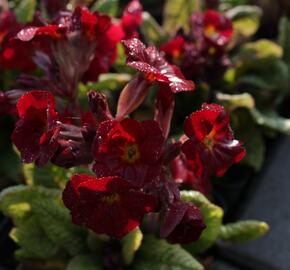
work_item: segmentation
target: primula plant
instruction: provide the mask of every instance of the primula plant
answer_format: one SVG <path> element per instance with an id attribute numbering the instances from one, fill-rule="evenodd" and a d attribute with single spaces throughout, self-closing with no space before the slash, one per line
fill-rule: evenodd
<path id="1" fill-rule="evenodd" d="M 199 1 L 166 1 L 163 26 L 159 25 L 148 12 L 144 11 L 140 1 L 133 0 L 118 10 L 118 1 L 32 1 L 28 0 L 11 2 L 0 2 L 0 67 L 3 74 L 3 90 L 0 94 L 0 113 L 15 120 L 10 134 L 13 147 L 6 150 L 16 163 L 13 178 L 18 184 L 3 190 L 0 195 L 0 209 L 14 223 L 9 235 L 18 246 L 14 256 L 23 269 L 65 269 L 69 270 L 94 269 L 183 269 L 202 270 L 209 249 L 218 242 L 244 242 L 261 236 L 269 229 L 266 223 L 252 220 L 223 224 L 224 210 L 214 202 L 214 186 L 211 179 L 218 177 L 220 182 L 231 166 L 243 162 L 257 169 L 261 166 L 264 150 L 255 150 L 247 140 L 254 134 L 258 139 L 258 146 L 264 148 L 262 127 L 289 132 L 284 118 L 279 118 L 280 124 L 275 122 L 277 115 L 270 114 L 284 98 L 277 85 L 288 80 L 288 68 L 282 57 L 282 48 L 272 42 L 264 40 L 245 43 L 256 30 L 260 11 L 256 6 L 238 9 L 214 5 L 209 9 Z M 268 77 L 261 76 L 265 64 L 270 62 L 277 75 L 283 70 L 285 77 L 267 85 Z M 254 23 L 246 34 L 240 22 L 248 16 Z M 290 29 L 289 23 L 284 20 L 281 24 L 282 32 Z M 243 134 L 244 125 L 249 125 L 249 134 Z M 262 93 L 254 89 L 269 87 L 267 91 Z"/>

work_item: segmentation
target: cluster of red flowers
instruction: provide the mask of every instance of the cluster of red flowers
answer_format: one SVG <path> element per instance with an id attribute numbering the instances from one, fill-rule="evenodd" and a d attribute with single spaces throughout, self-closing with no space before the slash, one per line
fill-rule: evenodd
<path id="1" fill-rule="evenodd" d="M 197 12 L 191 16 L 190 23 L 191 28 L 189 34 L 184 34 L 182 30 L 178 32 L 176 36 L 166 43 L 161 46 L 161 50 L 165 53 L 168 60 L 176 65 L 180 66 L 187 78 L 191 78 L 197 81 L 205 81 L 210 83 L 214 82 L 221 77 L 226 69 L 231 64 L 227 54 L 227 46 L 231 39 L 233 33 L 232 22 L 222 14 L 214 10 L 207 10 L 204 14 Z"/>
<path id="2" fill-rule="evenodd" d="M 29 44 L 35 50 L 33 58 L 36 64 L 44 70 L 45 78 L 24 75 L 19 79 L 25 87 L 20 90 L 14 90 L 7 95 L 17 106 L 19 118 L 12 136 L 12 140 L 20 152 L 23 162 L 34 162 L 39 166 L 43 166 L 49 161 L 59 166 L 67 168 L 80 165 L 91 165 L 96 177 L 81 174 L 74 175 L 68 183 L 63 193 L 63 203 L 71 211 L 73 222 L 86 227 L 99 234 L 106 234 L 119 239 L 141 224 L 143 217 L 147 214 L 148 222 L 156 216 L 149 213 L 159 213 L 160 225 L 159 229 L 160 237 L 165 238 L 172 243 L 188 243 L 197 240 L 205 227 L 200 209 L 193 204 L 182 201 L 179 192 L 178 181 L 193 181 L 196 189 L 207 192 L 209 177 L 214 174 L 220 176 L 234 163 L 238 162 L 245 156 L 245 151 L 240 142 L 235 139 L 229 125 L 229 118 L 223 107 L 216 105 L 204 104 L 200 111 L 194 112 L 185 120 L 184 133 L 179 142 L 167 140 L 174 106 L 174 93 L 194 90 L 194 83 L 185 79 L 178 67 L 169 64 L 154 46 L 146 47 L 137 37 L 136 27 L 141 23 L 142 8 L 137 0 L 132 0 L 119 23 L 114 25 L 108 16 L 90 12 L 86 9 L 78 7 L 72 13 L 68 12 L 60 13 L 49 25 L 27 26 L 21 30 L 12 41 L 22 44 Z M 95 80 L 101 72 L 107 72 L 116 57 L 116 45 L 122 37 L 131 37 L 123 42 L 127 56 L 127 65 L 137 70 L 137 74 L 125 87 L 119 97 L 116 115 L 111 114 L 105 96 L 92 90 L 88 94 L 89 112 L 83 113 L 77 99 L 78 83 L 89 78 Z M 154 120 L 138 121 L 127 117 L 144 101 L 152 84 L 160 87 L 156 96 Z M 113 38 L 113 32 L 123 33 Z M 62 98 L 67 101 L 63 107 Z"/>

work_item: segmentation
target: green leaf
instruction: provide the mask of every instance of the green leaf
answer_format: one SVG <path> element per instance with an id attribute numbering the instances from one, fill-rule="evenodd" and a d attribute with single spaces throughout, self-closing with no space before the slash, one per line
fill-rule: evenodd
<path id="1" fill-rule="evenodd" d="M 235 137 L 243 142 L 247 153 L 245 157 L 241 162 L 241 164 L 244 164 L 253 168 L 256 172 L 260 171 L 264 161 L 265 149 L 265 145 L 263 136 L 262 131 L 255 122 L 251 115 L 250 111 L 255 109 L 255 102 L 253 98 L 249 93 L 245 93 L 234 95 L 225 94 L 221 93 L 217 93 L 216 98 L 218 102 L 231 112 L 230 114 L 231 118 L 231 125 L 235 133 Z"/>
<path id="2" fill-rule="evenodd" d="M 199 11 L 201 8 L 201 1 L 199 0 L 181 0 L 175 1 L 171 0 L 167 0 L 165 4 L 163 18 L 163 27 L 167 34 L 172 36 L 176 33 L 175 32 L 179 27 L 183 27 L 184 30 L 187 31 L 189 30 L 189 19 L 193 12 L 195 11 Z"/>
<path id="3" fill-rule="evenodd" d="M 283 55 L 283 51 L 282 47 L 275 43 L 269 40 L 264 39 L 260 39 L 260 40 L 253 42 L 249 42 L 244 45 L 241 49 L 238 55 L 238 62 L 243 62 L 243 64 L 246 62 L 252 62 L 255 60 L 259 60 L 267 58 L 274 58 L 281 59 Z"/>
<path id="4" fill-rule="evenodd" d="M 91 254 L 92 254 L 97 257 L 99 257 L 102 253 L 104 246 L 109 240 L 110 242 L 110 237 L 106 235 L 102 234 L 102 235 L 97 234 L 92 231 L 89 231 L 88 234 L 86 242 Z"/>
<path id="5" fill-rule="evenodd" d="M 12 180 L 17 183 L 18 182 L 19 183 L 21 179 L 21 163 L 20 158 L 16 152 L 15 152 L 10 140 L 11 133 L 10 128 L 7 128 L 0 133 L 0 147 L 1 151 L 0 164 L 0 172 L 1 178 L 0 189 L 3 189 L 4 186 L 7 186 L 8 183 L 5 183 L 6 181 L 10 183 L 11 179 Z M 11 120 L 5 119 L 2 115 L 1 124 L 2 126 L 11 125 Z M 3 73 L 2 78 L 6 77 Z"/>
<path id="6" fill-rule="evenodd" d="M 134 258 L 134 256 L 136 252 L 140 247 L 142 242 L 143 236 L 143 235 L 140 229 L 138 227 L 132 231 L 122 239 L 122 254 L 125 264 L 129 265 L 130 264 L 131 264 Z"/>
<path id="7" fill-rule="evenodd" d="M 10 236 L 21 248 L 15 252 L 16 257 L 21 258 L 46 259 L 51 258 L 55 256 L 58 251 L 58 247 L 48 238 L 43 230 L 39 225 L 35 217 L 30 217 L 18 227 L 13 229 L 10 233 Z"/>
<path id="8" fill-rule="evenodd" d="M 288 88 L 289 72 L 288 67 L 282 59 L 268 57 L 263 59 L 256 59 L 252 61 L 245 62 L 237 69 L 236 78 L 236 84 L 238 88 L 248 92 L 254 97 L 256 104 L 258 108 L 269 109 L 273 108 L 281 103 L 285 96 L 288 92 Z"/>
<path id="9" fill-rule="evenodd" d="M 268 111 L 262 112 L 256 109 L 253 109 L 250 111 L 252 116 L 258 125 L 265 127 L 284 134 L 289 135 L 290 135 L 290 119 L 284 118 L 278 115 L 277 112 L 273 111 Z"/>
<path id="10" fill-rule="evenodd" d="M 147 42 L 148 43 L 152 43 L 158 46 L 166 39 L 164 31 L 154 18 L 152 17 L 150 13 L 146 12 L 142 12 L 143 22 L 141 26 L 140 25 L 140 29 L 143 35 Z"/>
<path id="11" fill-rule="evenodd" d="M 245 158 L 240 163 L 251 167 L 257 172 L 259 172 L 263 164 L 266 150 L 263 136 L 262 131 L 257 125 L 254 121 L 249 111 L 245 109 L 240 109 L 231 113 L 232 122 L 232 126 L 235 133 L 235 137 L 242 141 L 246 150 L 246 154 Z"/>
<path id="12" fill-rule="evenodd" d="M 216 96 L 217 101 L 228 110 L 231 111 L 232 111 L 238 108 L 248 108 L 250 109 L 255 107 L 255 102 L 253 98 L 250 94 L 246 93 L 238 94 L 234 95 L 226 94 L 219 92 L 218 92 Z"/>
<path id="13" fill-rule="evenodd" d="M 228 224 L 221 227 L 219 238 L 229 241 L 242 243 L 248 241 L 256 239 L 264 235 L 269 229 L 269 227 L 267 223 L 258 221 L 249 220 L 247 221 L 241 221 L 234 223 Z"/>
<path id="14" fill-rule="evenodd" d="M 114 17 L 117 15 L 119 3 L 119 0 L 99 0 L 92 6 L 91 11 L 97 11 L 101 13 L 107 14 L 110 16 Z"/>
<path id="15" fill-rule="evenodd" d="M 20 223 L 32 214 L 32 204 L 34 201 L 41 200 L 47 198 L 58 198 L 60 195 L 60 191 L 55 189 L 49 189 L 41 187 L 35 187 L 29 186 L 19 185 L 14 187 L 10 187 L 4 190 L 0 194 L 0 208 L 3 213 L 8 216 L 12 218 L 13 222 L 16 224 Z"/>
<path id="16" fill-rule="evenodd" d="M 234 32 L 233 43 L 235 44 L 240 42 L 240 40 L 246 39 L 250 37 L 255 34 L 258 29 L 260 25 L 260 18 L 262 14 L 262 12 L 260 8 L 255 6 L 250 6 L 244 5 L 246 6 L 239 5 L 227 11 L 226 16 L 227 16 L 232 19 L 233 23 Z"/>
<path id="17" fill-rule="evenodd" d="M 58 188 L 63 189 L 70 178 L 73 174 L 80 173 L 93 174 L 90 170 L 84 167 L 75 167 L 68 169 L 62 168 L 58 166 L 54 165 L 50 163 L 43 167 L 39 168 L 33 163 L 28 164 L 23 164 L 23 173 L 27 184 L 33 186 L 42 186 L 50 188 Z"/>
<path id="18" fill-rule="evenodd" d="M 184 201 L 188 202 L 192 202 L 197 205 L 200 206 L 204 204 L 209 204 L 211 203 L 201 192 L 192 190 L 188 191 L 183 190 L 182 192 L 181 190 L 181 196 Z"/>
<path id="19" fill-rule="evenodd" d="M 36 9 L 37 1 L 35 0 L 19 0 L 18 2 L 17 0 L 17 5 L 14 9 L 14 11 L 16 15 L 18 21 L 23 23 L 28 22 L 32 20 Z"/>
<path id="20" fill-rule="evenodd" d="M 183 245 L 187 250 L 193 253 L 200 253 L 204 251 L 210 247 L 218 237 L 221 225 L 222 225 L 223 211 L 221 208 L 213 204 L 209 201 L 200 193 L 196 191 L 181 191 L 181 195 L 183 200 L 194 203 L 196 205 L 200 208 L 204 219 L 204 222 L 207 226 L 205 230 L 203 231 L 199 240 L 193 243 L 188 245 Z"/>
<path id="21" fill-rule="evenodd" d="M 124 86 L 132 79 L 132 75 L 125 73 L 108 73 L 104 74 L 101 74 L 99 78 L 98 82 L 90 82 L 85 85 L 86 90 L 92 90 L 90 89 L 97 90 L 108 90 L 115 91 L 122 88 Z"/>
<path id="22" fill-rule="evenodd" d="M 202 270 L 204 269 L 202 265 L 179 245 L 173 245 L 168 243 L 164 240 L 159 240 L 151 236 L 149 236 L 144 239 L 144 241 L 138 253 L 137 260 L 134 262 L 133 267 L 134 270 L 182 270 Z"/>
<path id="23" fill-rule="evenodd" d="M 86 238 L 86 234 L 81 228 L 76 226 L 71 223 L 71 218 L 69 212 L 66 208 L 55 201 L 48 199 L 41 199 L 43 200 L 38 200 L 33 203 L 33 210 L 39 223 L 49 239 L 56 245 L 64 249 L 71 255 L 76 255 L 85 250 Z"/>
<path id="24" fill-rule="evenodd" d="M 92 257 L 89 255 L 80 255 L 71 259 L 69 263 L 66 268 L 66 270 L 101 270 L 103 269 L 101 265 Z"/>
<path id="25" fill-rule="evenodd" d="M 41 168 L 38 168 L 34 163 L 30 163 L 28 164 L 23 164 L 23 173 L 25 178 L 28 185 L 38 186 L 42 186 L 50 188 L 56 188 L 57 186 L 55 182 L 54 181 L 54 174 L 52 171 L 52 165 L 47 165 Z"/>
<path id="26" fill-rule="evenodd" d="M 288 65 L 289 68 L 290 64 L 290 22 L 287 17 L 283 17 L 280 19 L 279 28 L 279 43 L 280 45 L 283 49 L 283 58 Z"/>

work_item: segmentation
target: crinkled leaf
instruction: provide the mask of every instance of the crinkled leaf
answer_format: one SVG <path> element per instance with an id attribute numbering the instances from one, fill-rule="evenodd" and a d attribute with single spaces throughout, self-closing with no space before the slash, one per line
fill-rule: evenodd
<path id="1" fill-rule="evenodd" d="M 267 58 L 261 60 L 257 59 L 251 63 L 249 62 L 244 64 L 239 67 L 237 71 L 236 82 L 238 89 L 249 92 L 255 99 L 258 108 L 272 108 L 276 106 L 281 103 L 285 96 L 288 92 L 288 88 L 289 72 L 288 67 L 285 62 L 280 59 L 274 58 Z"/>
<path id="2" fill-rule="evenodd" d="M 90 82 L 85 85 L 81 85 L 80 87 L 84 93 L 85 94 L 90 90 L 92 89 L 97 90 L 110 90 L 115 91 L 120 89 L 126 85 L 132 78 L 132 75 L 125 73 L 108 73 L 104 74 L 101 74 L 99 77 L 98 82 Z"/>
<path id="3" fill-rule="evenodd" d="M 55 256 L 59 250 L 57 246 L 48 238 L 43 230 L 39 225 L 37 219 L 34 217 L 30 217 L 18 227 L 13 229 L 10 234 L 11 238 L 21 247 L 15 254 L 17 258 L 46 259 L 51 258 Z"/>
<path id="4" fill-rule="evenodd" d="M 147 236 L 144 240 L 142 245 L 138 253 L 136 260 L 133 265 L 133 270 L 178 270 L 204 270 L 203 266 L 191 255 L 186 251 L 179 245 L 173 245 L 168 243 L 164 240 L 159 240 L 151 236 Z"/>
<path id="5" fill-rule="evenodd" d="M 23 171 L 26 181 L 27 185 L 39 186 L 43 186 L 52 188 L 56 188 L 57 186 L 55 182 L 54 181 L 54 175 L 52 171 L 52 167 L 51 165 L 47 165 L 41 168 L 38 168 L 34 163 L 31 163 L 27 164 L 23 164 Z"/>
<path id="6" fill-rule="evenodd" d="M 69 264 L 67 265 L 66 270 L 99 270 L 103 269 L 101 265 L 91 256 L 89 255 L 78 255 L 70 260 Z"/>
<path id="7" fill-rule="evenodd" d="M 221 225 L 222 225 L 223 211 L 221 208 L 213 204 L 209 201 L 200 193 L 196 191 L 182 191 L 181 194 L 183 200 L 194 203 L 196 205 L 201 209 L 204 220 L 204 222 L 207 226 L 205 230 L 203 231 L 199 240 L 191 244 L 184 246 L 187 250 L 193 253 L 200 253 L 204 251 L 210 247 L 218 237 Z"/>
<path id="8" fill-rule="evenodd" d="M 147 42 L 148 43 L 152 43 L 158 46 L 165 40 L 165 35 L 164 31 L 158 23 L 151 15 L 151 14 L 147 12 L 143 12 L 142 14 L 143 22 L 141 26 L 140 25 L 140 29 L 143 35 Z"/>
<path id="9" fill-rule="evenodd" d="M 99 0 L 92 6 L 91 11 L 98 11 L 101 13 L 103 13 L 108 14 L 108 15 L 113 17 L 117 15 L 118 10 L 119 0 Z"/>
<path id="10" fill-rule="evenodd" d="M 228 110 L 231 111 L 232 111 L 238 108 L 254 108 L 255 106 L 255 102 L 253 98 L 250 94 L 246 93 L 238 94 L 234 95 L 226 94 L 219 92 L 216 96 L 217 101 Z"/>
<path id="11" fill-rule="evenodd" d="M 201 4 L 202 4 L 200 0 L 179 0 L 177 1 L 167 0 L 165 4 L 163 18 L 163 27 L 167 34 L 172 35 L 174 35 L 176 30 L 180 27 L 187 31 L 189 30 L 189 19 L 193 12 L 195 11 L 199 11 L 201 8 Z"/>
<path id="12" fill-rule="evenodd" d="M 290 119 L 284 118 L 280 116 L 274 111 L 268 111 L 262 112 L 256 109 L 254 109 L 250 111 L 252 116 L 253 117 L 257 124 L 262 126 L 273 130 L 287 135 L 290 135 Z"/>
<path id="13" fill-rule="evenodd" d="M 17 5 L 14 9 L 14 11 L 19 22 L 27 22 L 32 21 L 35 11 L 37 3 L 37 1 L 35 0 L 19 0 L 18 2 L 17 0 Z"/>
<path id="14" fill-rule="evenodd" d="M 283 49 L 283 58 L 288 65 L 289 68 L 290 64 L 290 22 L 288 18 L 287 17 L 283 17 L 280 19 L 279 28 L 279 43 L 280 45 Z"/>
<path id="15" fill-rule="evenodd" d="M 92 231 L 89 231 L 88 234 L 86 241 L 88 247 L 91 253 L 92 254 L 97 257 L 99 257 L 100 256 L 104 246 L 104 244 L 110 240 L 110 237 L 106 235 L 101 235 L 97 234 Z"/>
<path id="16" fill-rule="evenodd" d="M 58 198 L 60 195 L 60 191 L 55 189 L 49 189 L 41 187 L 37 187 L 20 185 L 14 187 L 10 187 L 4 190 L 0 194 L 0 208 L 3 213 L 8 216 L 12 218 L 14 224 L 19 224 L 28 217 L 32 215 L 32 204 L 34 201 L 41 200 L 47 198 Z"/>
<path id="17" fill-rule="evenodd" d="M 283 51 L 282 47 L 275 43 L 269 40 L 264 39 L 260 39 L 260 40 L 253 42 L 249 42 L 244 45 L 239 52 L 238 57 L 238 62 L 250 62 L 255 60 L 259 60 L 267 58 L 276 58 L 280 59 L 283 55 Z"/>
<path id="18" fill-rule="evenodd" d="M 233 44 L 239 43 L 242 39 L 248 38 L 255 34 L 258 29 L 260 25 L 260 18 L 262 14 L 262 10 L 258 7 L 254 6 L 243 5 L 239 5 L 227 11 L 226 15 L 233 20 L 234 35 L 233 40 Z"/>
<path id="19" fill-rule="evenodd" d="M 50 163 L 45 166 L 39 169 L 33 162 L 29 164 L 23 164 L 23 173 L 25 177 L 27 184 L 31 186 L 42 186 L 50 188 L 59 188 L 63 189 L 70 178 L 73 174 L 78 173 L 83 173 L 92 174 L 90 170 L 83 167 L 75 167 L 68 169 L 62 168 L 58 166 L 54 165 Z"/>
<path id="20" fill-rule="evenodd" d="M 129 265 L 130 264 L 131 264 L 134 258 L 136 252 L 140 247 L 142 242 L 143 236 L 143 235 L 140 229 L 138 227 L 132 231 L 122 239 L 122 254 L 125 264 Z"/>
<path id="21" fill-rule="evenodd" d="M 86 238 L 86 233 L 76 226 L 71 223 L 71 218 L 68 210 L 63 206 L 59 203 L 50 199 L 41 199 L 43 200 L 38 200 L 33 203 L 33 210 L 37 218 L 38 222 L 47 236 L 55 245 L 60 247 L 64 249 L 71 255 L 76 255 L 85 250 Z"/>
<path id="22" fill-rule="evenodd" d="M 255 109 L 255 103 L 253 98 L 250 94 L 246 93 L 234 95 L 219 93 L 216 96 L 217 101 L 227 109 L 231 112 L 231 125 L 235 133 L 236 138 L 237 138 L 243 142 L 247 153 L 245 157 L 240 163 L 251 167 L 258 172 L 261 168 L 264 161 L 265 149 L 265 145 L 263 136 L 262 131 L 257 125 L 251 116 L 250 111 Z"/>
<path id="23" fill-rule="evenodd" d="M 233 242 L 237 242 L 242 243 L 248 241 L 253 240 L 262 236 L 269 230 L 269 227 L 267 223 L 258 221 L 248 220 L 246 221 L 241 221 L 234 223 L 228 224 L 221 227 L 220 232 L 219 238 L 225 240 Z"/>
<path id="24" fill-rule="evenodd" d="M 236 137 L 243 142 L 247 153 L 245 157 L 241 162 L 241 164 L 244 164 L 253 168 L 256 172 L 260 171 L 264 161 L 265 153 L 266 149 L 265 148 L 265 144 L 263 136 L 262 131 L 257 125 L 254 121 L 249 111 L 244 109 L 240 109 L 231 113 L 232 122 L 232 126 Z"/>

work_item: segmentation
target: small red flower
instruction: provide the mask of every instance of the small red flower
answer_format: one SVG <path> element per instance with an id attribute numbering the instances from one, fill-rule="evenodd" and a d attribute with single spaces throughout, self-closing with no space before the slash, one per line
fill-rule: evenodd
<path id="1" fill-rule="evenodd" d="M 162 83 L 168 85 L 170 90 L 174 93 L 185 91 L 190 91 L 194 89 L 194 83 L 185 79 L 178 67 L 169 64 L 153 45 L 146 48 L 145 46 L 139 39 L 133 38 L 135 39 L 131 39 L 123 41 L 127 56 L 127 65 L 141 72 L 149 83 L 155 83 L 153 82 Z"/>
<path id="2" fill-rule="evenodd" d="M 225 17 L 224 15 L 214 10 L 207 10 L 204 14 L 204 26 L 203 31 L 204 35 L 208 41 L 217 46 L 223 47 L 227 45 L 230 41 L 233 33 L 233 28 L 232 23 L 230 19 Z"/>
<path id="3" fill-rule="evenodd" d="M 174 64 L 179 64 L 182 62 L 183 54 L 185 43 L 186 43 L 184 38 L 182 36 L 178 35 L 161 46 L 160 49 L 162 51 L 166 54 L 167 59 L 171 62 L 176 63 Z"/>
<path id="4" fill-rule="evenodd" d="M 6 92 L 4 92 L 0 91 L 0 115 L 2 114 L 6 114 L 17 115 L 16 110 L 16 109 L 15 105 L 11 104 L 9 98 L 7 97 Z"/>
<path id="5" fill-rule="evenodd" d="M 144 215 L 155 210 L 157 205 L 157 201 L 155 197 L 144 193 L 136 189 L 136 187 L 125 180 L 118 177 L 95 178 L 87 175 L 74 175 L 68 183 L 63 193 L 63 201 L 66 207 L 71 209 L 72 219 L 75 224 L 84 226 L 92 230 L 98 234 L 106 234 L 112 237 L 121 238 L 135 228 L 140 225 Z"/>
<path id="6" fill-rule="evenodd" d="M 166 209 L 161 225 L 160 232 L 160 236 L 167 239 L 170 243 L 177 244 L 175 243 L 183 244 L 187 244 L 198 240 L 202 232 L 206 227 L 203 221 L 202 215 L 200 209 L 191 203 L 187 203 L 180 201 L 175 201 L 171 206 Z"/>
<path id="7" fill-rule="evenodd" d="M 196 190 L 206 195 L 207 195 L 211 194 L 212 187 L 210 182 L 209 175 L 204 172 L 202 177 L 198 177 L 195 172 L 196 164 L 194 161 L 190 160 L 187 159 L 183 153 L 182 153 L 174 159 L 171 164 L 171 170 L 172 176 L 175 182 L 183 187 L 190 188 L 194 190 Z"/>
<path id="8" fill-rule="evenodd" d="M 53 96 L 49 91 L 34 90 L 23 95 L 18 101 L 17 106 L 18 114 L 20 118 L 16 124 L 15 130 L 12 135 L 12 140 L 20 152 L 23 162 L 28 163 L 35 161 L 37 165 L 41 166 L 47 163 L 49 159 L 53 156 L 58 146 L 57 140 L 60 130 L 56 123 L 57 118 L 57 114 L 55 110 L 55 101 Z"/>
<path id="9" fill-rule="evenodd" d="M 27 42 L 33 40 L 35 37 L 40 36 L 47 36 L 53 39 L 54 40 L 61 39 L 65 30 L 65 26 L 63 25 L 46 25 L 48 26 L 43 26 L 37 27 L 33 26 L 27 27 L 18 32 L 16 38 L 22 41 Z"/>
<path id="10" fill-rule="evenodd" d="M 50 17 L 52 18 L 59 14 L 60 11 L 65 11 L 66 9 L 66 5 L 68 4 L 69 0 L 42 0 L 41 3 L 45 9 L 45 10 Z"/>
<path id="11" fill-rule="evenodd" d="M 97 13 L 91 13 L 85 8 L 77 7 L 72 14 L 60 17 L 58 21 L 53 24 L 49 24 L 44 26 L 37 27 L 31 26 L 23 29 L 16 35 L 17 39 L 27 42 L 32 40 L 37 37 L 50 37 L 52 40 L 67 39 L 72 32 L 79 31 L 90 41 L 92 41 L 100 35 L 109 29 L 111 22 L 110 18 L 106 15 L 100 15 Z"/>
<path id="12" fill-rule="evenodd" d="M 225 172 L 233 163 L 237 163 L 245 156 L 246 152 L 242 145 L 242 143 L 235 139 L 229 124 L 229 117 L 228 115 L 222 106 L 215 104 L 203 104 L 201 110 L 193 113 L 185 120 L 184 128 L 185 134 L 190 138 L 182 145 L 182 150 L 188 159 L 193 161 L 195 168 L 195 172 L 198 177 L 202 176 L 202 172 L 205 170 L 218 176 L 222 176 Z"/>
<path id="13" fill-rule="evenodd" d="M 84 81 L 96 81 L 101 73 L 107 73 L 117 57 L 117 44 L 124 37 L 124 33 L 121 27 L 116 27 L 111 22 L 111 18 L 106 15 L 101 15 L 97 12 L 92 13 L 86 8 L 77 7 L 72 13 L 67 12 L 58 16 L 52 23 L 40 27 L 30 26 L 23 29 L 16 35 L 16 41 L 20 41 L 34 45 L 36 40 L 39 43 L 52 46 L 52 53 L 55 60 L 58 65 L 60 70 L 67 70 L 67 66 L 76 67 L 71 70 L 77 70 L 76 74 L 66 73 L 63 80 L 70 86 L 69 88 L 73 88 L 68 81 L 75 82 L 75 76 L 79 76 Z M 70 89 L 71 92 L 76 89 Z M 63 88 L 67 88 L 66 84 Z"/>
<path id="14" fill-rule="evenodd" d="M 167 138 L 170 132 L 171 122 L 173 114 L 175 103 L 173 94 L 169 91 L 167 90 L 168 86 L 161 85 L 159 90 L 157 93 L 155 103 L 155 112 L 154 119 L 159 125 L 163 132 L 164 137 Z"/>
<path id="15" fill-rule="evenodd" d="M 28 72 L 34 70 L 36 66 L 33 62 L 32 57 L 34 53 L 34 49 L 29 45 L 24 44 L 15 40 L 9 40 L 24 26 L 18 22 L 17 22 L 15 14 L 9 11 L 7 11 L 0 14 L 0 69 L 15 69 L 19 70 L 23 72 Z"/>
<path id="16" fill-rule="evenodd" d="M 121 27 L 115 24 L 111 24 L 111 25 L 103 34 L 98 36 L 98 39 L 96 44 L 96 48 L 93 59 L 90 64 L 89 68 L 86 72 L 84 76 L 84 81 L 96 81 L 100 74 L 109 72 L 110 68 L 114 63 L 117 57 L 117 45 L 124 37 L 124 33 Z"/>
<path id="17" fill-rule="evenodd" d="M 202 215 L 200 209 L 194 205 L 190 203 L 189 203 L 185 205 L 188 207 L 187 208 L 181 221 L 167 237 L 166 239 L 171 243 L 173 244 L 177 243 L 182 244 L 188 244 L 198 240 L 201 234 L 206 227 L 206 226 L 203 221 Z"/>
<path id="18" fill-rule="evenodd" d="M 159 171 L 159 167 L 158 162 L 160 158 L 164 142 L 164 137 L 156 121 L 147 121 L 141 122 L 131 119 L 125 119 L 120 122 L 111 120 L 101 123 L 97 131 L 94 148 L 95 163 L 93 169 L 98 177 L 117 175 L 129 181 L 135 185 L 143 186 L 146 181 L 150 182 Z"/>
<path id="19" fill-rule="evenodd" d="M 137 30 L 136 30 L 142 23 L 143 22 L 142 15 L 143 8 L 139 1 L 140 0 L 132 0 L 126 7 L 123 13 L 123 15 L 121 19 L 121 25 L 123 29 L 126 34 L 126 39 L 130 38 L 137 37 L 139 36 Z"/>

